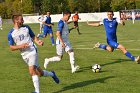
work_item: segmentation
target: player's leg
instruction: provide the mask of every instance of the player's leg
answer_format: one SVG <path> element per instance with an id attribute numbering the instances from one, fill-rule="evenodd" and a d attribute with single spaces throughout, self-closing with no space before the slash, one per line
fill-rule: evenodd
<path id="1" fill-rule="evenodd" d="M 45 58 L 44 67 L 44 68 L 48 68 L 47 67 L 50 62 L 56 62 L 61 61 L 63 54 L 64 49 L 63 48 L 61 44 L 57 44 L 56 46 L 57 56 L 56 56 L 49 58 Z"/>
<path id="2" fill-rule="evenodd" d="M 135 62 L 140 63 L 140 59 L 138 55 L 138 57 L 134 57 L 131 53 L 127 51 L 125 47 L 123 45 L 119 44 L 118 46 L 118 50 L 119 49 L 129 58 L 133 61 L 137 61 Z"/>
<path id="3" fill-rule="evenodd" d="M 47 28 L 45 26 L 43 29 L 43 34 L 38 34 L 37 37 L 40 38 L 45 38 L 47 35 Z"/>
<path id="4" fill-rule="evenodd" d="M 40 83 L 39 78 L 39 77 L 36 71 L 36 68 L 38 67 L 34 66 L 29 66 L 29 72 L 32 77 L 32 79 L 35 90 L 36 93 L 40 93 L 40 88 L 39 81 Z"/>
<path id="5" fill-rule="evenodd" d="M 74 52 L 69 42 L 67 42 L 66 45 L 65 50 L 69 55 L 71 68 L 72 73 L 75 73 L 80 67 L 79 66 L 75 64 L 75 61 Z"/>
<path id="6" fill-rule="evenodd" d="M 79 35 L 81 34 L 79 30 L 79 26 L 77 21 L 75 24 L 77 31 Z"/>
<path id="7" fill-rule="evenodd" d="M 38 75 L 41 76 L 48 77 L 46 76 L 51 76 L 56 83 L 59 83 L 59 79 L 55 73 L 54 71 L 48 72 L 50 71 L 44 70 L 43 70 L 39 67 L 38 66 L 37 71 Z"/>
<path id="8" fill-rule="evenodd" d="M 99 42 L 95 44 L 94 48 L 100 48 L 106 50 L 110 52 L 113 52 L 115 47 L 115 46 L 119 45 L 115 42 L 106 42 L 110 45 L 100 44 Z M 117 48 L 117 47 L 116 46 L 116 48 Z"/>
<path id="9" fill-rule="evenodd" d="M 52 43 L 53 47 L 55 44 L 53 33 L 52 29 L 49 29 L 50 39 Z"/>

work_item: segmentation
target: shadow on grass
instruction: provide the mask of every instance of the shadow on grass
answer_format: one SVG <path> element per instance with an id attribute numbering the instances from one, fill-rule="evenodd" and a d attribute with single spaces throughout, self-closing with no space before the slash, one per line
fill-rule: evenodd
<path id="1" fill-rule="evenodd" d="M 98 83 L 104 83 L 105 80 L 112 78 L 114 78 L 114 76 L 110 76 L 106 77 L 93 80 L 89 80 L 75 83 L 64 87 L 59 91 L 53 92 L 54 93 L 61 93 L 65 91 L 67 91 L 73 89 L 79 88 L 82 87 L 93 84 Z"/>
<path id="2" fill-rule="evenodd" d="M 102 64 L 100 65 L 103 66 L 113 64 L 124 62 L 128 61 L 132 61 L 129 59 L 111 59 L 115 61 L 111 62 L 110 62 Z"/>
<path id="3" fill-rule="evenodd" d="M 123 62 L 132 61 L 129 59 L 111 59 L 115 61 L 111 62 L 105 63 L 104 64 L 100 64 L 101 66 L 102 67 L 108 65 L 119 63 Z M 83 67 L 80 68 L 79 71 L 76 72 L 82 72 L 87 70 L 91 70 L 92 68 L 92 64 L 91 66 Z M 104 72 L 103 70 L 102 72 Z"/>

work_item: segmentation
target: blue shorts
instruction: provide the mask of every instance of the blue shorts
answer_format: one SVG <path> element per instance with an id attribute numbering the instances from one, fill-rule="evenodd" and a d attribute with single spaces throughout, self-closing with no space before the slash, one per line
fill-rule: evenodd
<path id="1" fill-rule="evenodd" d="M 107 41 L 108 45 L 114 49 L 117 49 L 118 47 L 119 43 L 118 43 L 114 41 Z"/>
<path id="2" fill-rule="evenodd" d="M 47 36 L 47 34 L 53 34 L 52 28 L 44 27 L 43 35 Z"/>

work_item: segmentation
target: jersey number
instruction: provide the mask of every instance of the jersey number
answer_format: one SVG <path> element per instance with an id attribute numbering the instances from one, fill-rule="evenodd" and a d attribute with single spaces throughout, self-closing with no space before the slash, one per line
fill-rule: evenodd
<path id="1" fill-rule="evenodd" d="M 24 35 L 23 34 L 19 35 L 20 42 L 21 41 L 24 39 Z"/>

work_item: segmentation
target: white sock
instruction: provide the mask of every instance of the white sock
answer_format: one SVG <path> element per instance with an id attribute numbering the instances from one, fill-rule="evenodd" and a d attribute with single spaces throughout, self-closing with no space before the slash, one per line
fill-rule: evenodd
<path id="1" fill-rule="evenodd" d="M 56 56 L 48 59 L 50 60 L 48 61 L 52 61 L 52 62 L 56 61 L 60 61 L 62 59 L 60 57 Z"/>
<path id="2" fill-rule="evenodd" d="M 35 88 L 35 92 L 39 93 L 39 86 L 40 88 L 39 83 L 39 77 L 37 75 L 33 75 L 32 78 L 33 84 Z"/>
<path id="3" fill-rule="evenodd" d="M 73 61 L 75 60 L 74 57 L 74 52 L 70 52 L 69 54 L 68 52 L 70 59 L 71 69 L 75 68 L 74 67 L 75 62 Z"/>
<path id="4" fill-rule="evenodd" d="M 46 70 L 43 70 L 43 74 L 44 72 L 43 76 L 47 77 L 45 76 L 51 76 L 52 78 L 53 74 L 53 73 Z"/>

